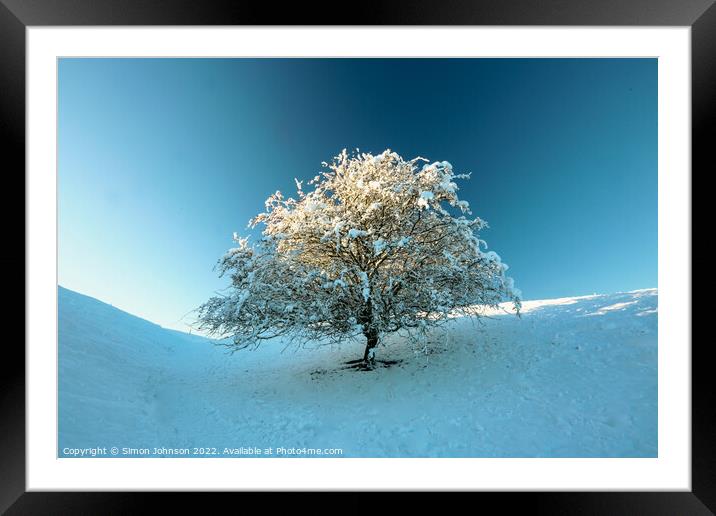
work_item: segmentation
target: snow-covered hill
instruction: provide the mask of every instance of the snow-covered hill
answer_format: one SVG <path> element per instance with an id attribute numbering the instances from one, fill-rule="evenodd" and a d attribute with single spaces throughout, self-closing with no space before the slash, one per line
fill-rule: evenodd
<path id="1" fill-rule="evenodd" d="M 230 355 L 207 339 L 161 328 L 87 296 L 59 288 L 59 456 L 71 455 L 65 449 L 103 447 L 146 449 L 215 448 L 218 455 L 247 454 L 246 448 L 286 448 L 285 453 L 307 449 L 341 448 L 343 457 L 646 457 L 657 456 L 657 290 L 651 289 L 619 294 L 525 302 L 522 318 L 496 311 L 482 323 L 456 318 L 444 329 L 434 333 L 424 349 L 413 349 L 397 335 L 389 338 L 387 347 L 378 348 L 378 358 L 399 361 L 393 366 L 364 372 L 346 368 L 345 362 L 361 357 L 363 343 L 313 349 L 288 347 L 282 342 L 268 342 L 256 351 L 246 350 Z"/>

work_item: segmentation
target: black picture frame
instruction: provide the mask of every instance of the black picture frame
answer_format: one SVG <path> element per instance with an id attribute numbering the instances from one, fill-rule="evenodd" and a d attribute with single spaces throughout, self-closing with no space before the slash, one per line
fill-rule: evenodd
<path id="1" fill-rule="evenodd" d="M 24 197 L 13 193 L 25 190 L 25 31 L 28 26 L 143 25 L 462 25 L 690 26 L 692 30 L 692 180 L 698 170 L 702 176 L 713 169 L 710 136 L 716 119 L 716 7 L 713 0 L 491 0 L 478 3 L 468 0 L 400 0 L 377 2 L 365 1 L 356 7 L 348 4 L 345 15 L 336 3 L 330 7 L 302 2 L 275 5 L 266 1 L 118 0 L 0 0 L 0 132 L 5 145 L 3 175 L 7 201 L 1 203 L 7 241 L 14 249 L 25 236 L 13 200 L 23 202 Z M 709 340 L 695 341 L 692 347 L 692 492 L 478 493 L 506 509 L 527 506 L 531 512 L 554 514 L 712 514 L 716 509 L 716 427 L 713 420 L 716 399 L 708 353 Z M 186 493 L 131 493 L 25 492 L 25 353 L 19 339 L 6 339 L 2 355 L 0 381 L 0 511 L 9 514 L 141 513 L 149 498 L 157 498 L 165 510 L 176 504 L 187 510 L 195 504 L 205 510 L 205 503 Z M 30 275 L 24 252 L 2 253 L 7 282 L 20 281 L 19 269 Z M 220 493 L 224 499 L 237 493 Z M 241 497 L 258 495 L 240 492 Z"/>

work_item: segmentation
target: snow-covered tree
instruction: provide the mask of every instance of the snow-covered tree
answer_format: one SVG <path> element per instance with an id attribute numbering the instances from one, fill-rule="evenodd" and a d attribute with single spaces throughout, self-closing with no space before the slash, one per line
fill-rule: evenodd
<path id="1" fill-rule="evenodd" d="M 232 282 L 226 294 L 213 297 L 199 308 L 199 327 L 217 336 L 233 338 L 231 347 L 240 349 L 280 335 L 301 340 L 337 341 L 360 336 L 365 337 L 364 365 L 373 367 L 375 350 L 383 335 L 402 330 L 411 338 L 455 315 L 480 316 L 485 309 L 509 299 L 519 314 L 520 294 L 506 274 L 507 267 L 496 253 L 483 251 L 488 247 L 477 233 L 488 225 L 479 218 L 465 217 L 471 214 L 468 203 L 458 198 L 456 180 L 469 178 L 469 174 L 456 175 L 448 161 L 431 163 L 420 157 L 407 161 L 389 150 L 375 156 L 366 152 L 349 154 L 345 150 L 329 163 L 323 163 L 324 170 L 310 181 L 311 191 L 305 191 L 297 179 L 297 198 L 286 198 L 278 191 L 265 201 L 266 210 L 250 221 L 250 228 L 263 224 L 262 240 L 254 245 L 234 234 L 237 245 L 219 261 L 220 275 L 229 274 Z"/>

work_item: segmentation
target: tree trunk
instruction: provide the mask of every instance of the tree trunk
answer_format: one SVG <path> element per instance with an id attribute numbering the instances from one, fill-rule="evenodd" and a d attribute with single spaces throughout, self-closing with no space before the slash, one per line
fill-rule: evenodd
<path id="1" fill-rule="evenodd" d="M 372 368 L 375 364 L 374 348 L 378 345 L 378 332 L 373 329 L 369 329 L 363 333 L 366 337 L 367 341 L 363 359 L 364 365 L 368 368 Z"/>
<path id="2" fill-rule="evenodd" d="M 379 340 L 379 334 L 374 325 L 372 310 L 372 304 L 370 299 L 368 299 L 362 311 L 359 322 L 363 325 L 363 332 L 367 341 L 363 359 L 363 365 L 368 369 L 372 369 L 375 364 L 374 349 L 377 345 Z"/>

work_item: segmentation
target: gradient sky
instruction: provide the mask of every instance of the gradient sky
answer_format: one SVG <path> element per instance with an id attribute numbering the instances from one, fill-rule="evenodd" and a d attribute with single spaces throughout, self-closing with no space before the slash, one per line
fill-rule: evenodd
<path id="1" fill-rule="evenodd" d="M 482 233 L 490 248 L 502 256 L 526 300 L 623 291 L 657 286 L 657 59 L 74 59 L 59 61 L 58 193 L 59 197 L 59 283 L 167 327 L 187 330 L 185 315 L 229 282 L 211 270 L 220 256 L 233 245 L 232 232 L 244 233 L 248 220 L 263 209 L 264 198 L 278 189 L 287 194 L 295 193 L 294 178 L 309 179 L 342 148 L 378 153 L 389 147 L 407 159 L 417 156 L 452 162 L 456 173 L 473 172 L 470 181 L 459 182 L 461 197 L 469 201 L 475 215 L 487 220 L 491 228 Z"/>

